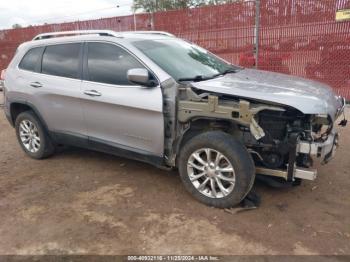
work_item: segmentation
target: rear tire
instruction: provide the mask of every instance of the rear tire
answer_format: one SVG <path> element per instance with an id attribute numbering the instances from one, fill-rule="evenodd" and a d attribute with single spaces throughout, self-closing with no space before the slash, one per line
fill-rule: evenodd
<path id="1" fill-rule="evenodd" d="M 199 201 L 207 205 L 219 208 L 229 208 L 238 205 L 250 191 L 254 183 L 255 177 L 255 165 L 249 153 L 246 149 L 244 145 L 232 136 L 221 131 L 212 131 L 197 135 L 187 142 L 181 150 L 178 163 L 180 175 L 186 189 Z"/>
<path id="2" fill-rule="evenodd" d="M 31 111 L 26 111 L 19 114 L 16 119 L 15 124 L 16 133 L 18 141 L 25 153 L 31 157 L 35 159 L 41 159 L 46 158 L 50 156 L 55 152 L 55 148 L 51 140 L 42 124 L 35 114 Z"/>

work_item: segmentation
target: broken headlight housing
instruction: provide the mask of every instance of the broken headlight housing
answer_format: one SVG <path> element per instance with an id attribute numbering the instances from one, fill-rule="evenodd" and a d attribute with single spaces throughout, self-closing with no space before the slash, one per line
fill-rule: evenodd
<path id="1" fill-rule="evenodd" d="M 318 114 L 311 118 L 311 122 L 312 130 L 311 134 L 314 141 L 325 140 L 326 140 L 333 127 L 333 125 L 332 121 L 328 115 L 324 114 Z"/>

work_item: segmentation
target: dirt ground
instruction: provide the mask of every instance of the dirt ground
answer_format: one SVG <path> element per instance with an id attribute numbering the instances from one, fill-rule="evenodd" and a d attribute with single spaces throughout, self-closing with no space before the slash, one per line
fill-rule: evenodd
<path id="1" fill-rule="evenodd" d="M 350 145 L 350 127 L 341 130 L 341 144 L 336 159 L 327 165 L 319 168 L 319 178 L 315 182 L 306 181 L 299 187 L 287 189 L 274 189 L 261 184 L 254 185 L 262 198 L 261 208 L 233 215 L 222 210 L 211 208 L 197 202 L 185 190 L 176 172 L 163 171 L 149 165 L 105 154 L 74 148 L 66 149 L 46 160 L 32 160 L 24 154 L 17 143 L 14 131 L 5 118 L 4 113 L 0 113 L 0 254 L 166 254 L 209 254 L 218 255 L 241 254 L 350 254 L 350 157 L 348 149 Z"/>

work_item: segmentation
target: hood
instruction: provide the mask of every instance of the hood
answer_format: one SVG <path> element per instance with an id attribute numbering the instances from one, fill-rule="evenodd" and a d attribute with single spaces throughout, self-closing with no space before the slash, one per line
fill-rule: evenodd
<path id="1" fill-rule="evenodd" d="M 195 88 L 207 91 L 236 96 L 244 98 L 276 103 L 292 107 L 300 111 L 305 114 L 327 114 L 334 120 L 337 113 L 338 109 L 342 107 L 342 100 L 327 85 L 310 80 L 283 74 L 251 69 L 243 69 L 243 70 L 220 77 L 205 81 L 191 83 Z"/>

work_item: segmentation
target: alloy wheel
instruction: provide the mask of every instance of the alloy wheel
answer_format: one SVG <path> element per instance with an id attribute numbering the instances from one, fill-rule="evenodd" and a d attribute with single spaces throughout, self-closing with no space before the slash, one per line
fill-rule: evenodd
<path id="1" fill-rule="evenodd" d="M 212 198 L 223 198 L 230 194 L 234 189 L 236 180 L 234 168 L 226 156 L 220 152 L 216 150 L 208 148 L 203 148 L 198 150 L 191 154 L 188 160 L 187 167 L 187 173 L 193 186 L 201 193 L 206 196 Z"/>
<path id="2" fill-rule="evenodd" d="M 34 153 L 38 152 L 40 148 L 40 138 L 38 130 L 35 124 L 32 122 L 28 120 L 22 120 L 19 126 L 19 134 L 21 141 L 23 145 L 29 152 Z"/>

